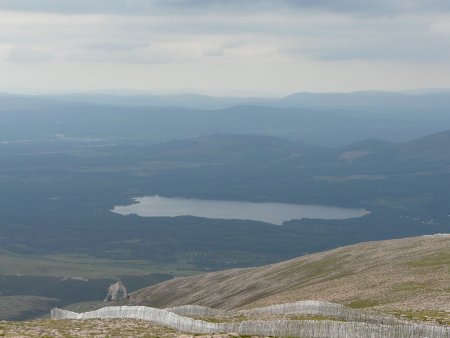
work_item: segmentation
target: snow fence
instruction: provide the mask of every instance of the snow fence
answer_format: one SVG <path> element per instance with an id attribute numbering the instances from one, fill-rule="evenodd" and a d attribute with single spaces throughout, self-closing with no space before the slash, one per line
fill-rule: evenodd
<path id="1" fill-rule="evenodd" d="M 150 321 L 179 331 L 193 333 L 237 333 L 243 335 L 254 335 L 288 337 L 319 338 L 347 338 L 351 337 L 372 338 L 416 338 L 420 337 L 435 338 L 450 338 L 450 328 L 446 327 L 418 324 L 375 324 L 359 322 L 344 322 L 328 320 L 287 320 L 249 321 L 226 323 L 213 323 L 181 316 L 166 310 L 141 306 L 114 306 L 83 313 L 77 313 L 56 308 L 51 311 L 51 318 L 56 320 L 65 319 L 81 320 L 90 319 L 136 319 Z"/>

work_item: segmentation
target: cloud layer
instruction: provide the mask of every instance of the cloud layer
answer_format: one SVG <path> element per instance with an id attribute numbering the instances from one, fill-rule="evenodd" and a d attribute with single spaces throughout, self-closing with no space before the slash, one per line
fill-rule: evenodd
<path id="1" fill-rule="evenodd" d="M 120 88 L 143 87 L 150 89 L 158 89 L 157 81 L 140 79 L 133 82 L 125 75 L 133 69 L 140 68 L 142 76 L 160 76 L 160 87 L 165 89 L 202 90 L 209 88 L 219 91 L 238 89 L 275 92 L 287 92 L 299 90 L 340 90 L 401 87 L 450 86 L 444 77 L 450 70 L 450 2 L 438 0 L 377 0 L 348 0 L 344 1 L 324 0 L 134 0 L 0 0 L 0 71 L 14 75 L 14 81 L 7 79 L 0 80 L 0 90 L 12 83 L 19 87 L 33 87 L 32 81 L 23 75 L 23 65 L 27 64 L 27 71 L 39 75 L 44 68 L 57 77 L 67 76 L 67 83 L 61 78 L 48 80 L 47 88 L 52 88 L 56 85 L 68 88 L 72 85 L 83 86 L 79 70 L 107 69 L 108 76 L 91 77 L 85 88 L 110 86 L 111 80 L 121 80 Z M 367 84 L 356 70 L 365 64 Z M 388 80 L 380 77 L 388 69 L 396 69 Z M 430 77 L 437 67 L 443 76 Z M 188 77 L 199 74 L 194 82 Z M 22 64 L 22 68 L 16 70 L 14 64 Z M 297 73 L 298 79 L 286 78 Z M 329 78 L 333 73 L 343 78 Z M 232 74 L 238 74 L 234 80 L 228 77 Z M 261 83 L 261 78 L 273 83 Z M 342 83 L 341 88 L 335 88 L 337 83 Z M 419 78 L 428 82 L 419 84 Z"/>
<path id="2" fill-rule="evenodd" d="M 385 15 L 417 12 L 441 13 L 445 11 L 450 11 L 450 3 L 446 0 L 344 0 L 340 1 L 332 0 L 212 0 L 75 0 L 1 0 L 0 9 L 6 10 L 74 14 L 110 14 L 151 15 L 157 13 L 180 11 L 207 11 L 214 10 L 245 11 L 250 12 L 283 9 L 295 10 L 316 9 L 323 11 L 346 13 L 363 13 L 375 15 Z"/>

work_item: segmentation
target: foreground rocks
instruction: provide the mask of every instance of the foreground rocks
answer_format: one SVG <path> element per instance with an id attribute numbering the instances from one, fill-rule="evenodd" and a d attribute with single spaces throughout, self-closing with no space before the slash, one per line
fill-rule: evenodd
<path id="1" fill-rule="evenodd" d="M 0 322 L 0 336 L 9 337 L 92 337 L 100 338 L 105 337 L 150 337 L 171 338 L 175 337 L 190 338 L 195 336 L 175 331 L 162 326 L 159 326 L 147 321 L 116 319 L 112 320 L 106 320 L 94 319 L 85 321 L 67 320 L 63 321 L 45 320 L 39 320 L 20 322 Z M 239 335 L 233 334 L 213 334 L 209 335 L 195 335 L 196 338 L 208 337 L 215 338 L 239 337 Z"/>

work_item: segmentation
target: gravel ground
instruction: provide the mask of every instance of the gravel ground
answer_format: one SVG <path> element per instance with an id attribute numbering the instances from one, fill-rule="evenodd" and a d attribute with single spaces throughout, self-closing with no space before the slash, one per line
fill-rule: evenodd
<path id="1" fill-rule="evenodd" d="M 17 322 L 8 322 L 4 321 L 0 322 L 0 336 L 9 337 L 91 337 L 99 338 L 106 337 L 110 338 L 115 337 L 151 337 L 170 338 L 177 337 L 188 338 L 192 337 L 201 338 L 212 337 L 210 338 L 240 337 L 236 334 L 191 335 L 175 331 L 162 326 L 159 326 L 147 321 L 114 319 L 116 320 L 87 320 L 83 321 L 67 320 L 62 320 L 58 321 L 52 320 L 40 320 Z"/>

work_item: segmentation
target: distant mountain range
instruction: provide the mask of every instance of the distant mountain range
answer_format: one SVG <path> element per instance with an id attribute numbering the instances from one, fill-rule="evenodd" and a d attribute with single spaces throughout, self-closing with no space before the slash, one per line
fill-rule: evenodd
<path id="1" fill-rule="evenodd" d="M 183 94 L 161 95 L 128 92 L 123 94 L 98 93 L 82 93 L 34 95 L 0 94 L 0 97 L 31 98 L 36 98 L 74 103 L 78 102 L 96 104 L 122 106 L 151 106 L 180 107 L 194 109 L 221 109 L 244 105 L 268 106 L 282 108 L 290 108 L 294 107 L 318 109 L 344 109 L 352 108 L 370 110 L 382 107 L 416 108 L 421 107 L 445 108 L 450 101 L 450 90 L 425 90 L 423 91 L 399 92 L 375 91 L 366 91 L 343 93 L 314 93 L 302 92 L 279 98 L 251 97 L 221 97 L 196 94 Z"/>
<path id="2" fill-rule="evenodd" d="M 43 139 L 51 139 L 56 135 L 68 138 L 89 140 L 104 139 L 115 142 L 158 142 L 218 133 L 247 133 L 276 136 L 320 145 L 339 146 L 369 138 L 374 138 L 397 142 L 409 140 L 437 132 L 450 129 L 450 93 L 442 92 L 417 95 L 383 92 L 357 92 L 345 94 L 317 94 L 301 93 L 278 99 L 242 98 L 222 98 L 194 95 L 157 96 L 153 95 L 121 96 L 105 94 L 73 94 L 49 96 L 38 96 L 0 95 L 0 142 Z"/>

